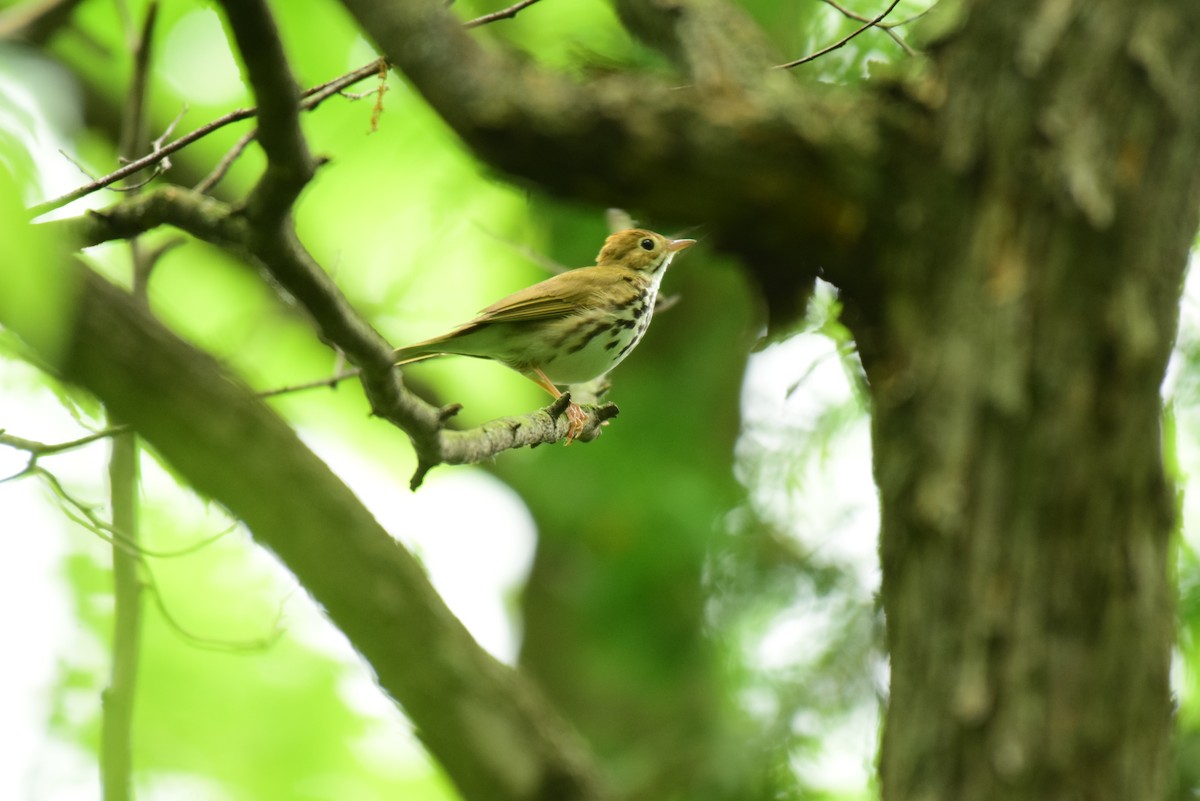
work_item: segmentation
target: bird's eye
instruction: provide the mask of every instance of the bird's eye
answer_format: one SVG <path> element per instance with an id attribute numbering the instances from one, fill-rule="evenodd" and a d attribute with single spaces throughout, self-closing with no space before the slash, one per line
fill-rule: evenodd
<path id="1" fill-rule="evenodd" d="M 654 249 L 655 245 L 652 239 L 648 238 L 644 238 L 639 243 L 641 248 L 647 251 L 651 251 Z"/>

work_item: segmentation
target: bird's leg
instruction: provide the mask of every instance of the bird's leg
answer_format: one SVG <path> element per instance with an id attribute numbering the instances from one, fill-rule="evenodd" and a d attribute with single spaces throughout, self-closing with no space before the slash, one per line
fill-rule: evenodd
<path id="1" fill-rule="evenodd" d="M 588 415 L 573 401 L 568 400 L 565 410 L 569 423 L 566 445 L 569 445 L 582 431 Z M 527 371 L 528 377 L 548 392 L 556 399 L 560 398 L 563 394 L 548 378 L 539 368 L 533 367 Z"/>

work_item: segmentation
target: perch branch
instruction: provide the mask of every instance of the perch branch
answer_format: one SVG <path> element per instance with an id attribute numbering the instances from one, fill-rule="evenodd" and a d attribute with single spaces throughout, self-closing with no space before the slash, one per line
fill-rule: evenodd
<path id="1" fill-rule="evenodd" d="M 167 186 L 99 211 L 74 218 L 44 223 L 81 247 L 133 236 L 166 223 L 260 265 L 311 315 L 321 339 L 344 353 L 361 371 L 363 385 L 374 414 L 401 428 L 412 440 L 421 466 L 413 488 L 430 468 L 439 464 L 467 464 L 485 461 L 506 450 L 560 441 L 567 435 L 569 421 L 551 414 L 553 405 L 527 415 L 493 421 L 473 429 L 458 431 L 446 429 L 437 409 L 407 390 L 391 363 L 392 348 L 356 311 L 293 235 L 267 237 L 251 234 L 249 221 L 230 205 L 179 187 Z M 615 406 L 583 407 L 590 417 L 578 439 L 587 441 L 598 436 L 602 424 L 615 415 Z"/>

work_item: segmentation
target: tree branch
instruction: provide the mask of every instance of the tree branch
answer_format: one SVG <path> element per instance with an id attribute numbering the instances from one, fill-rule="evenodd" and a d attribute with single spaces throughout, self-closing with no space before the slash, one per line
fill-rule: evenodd
<path id="1" fill-rule="evenodd" d="M 374 669 L 383 688 L 402 704 L 426 744 L 469 800 L 520 801 L 551 798 L 573 801 L 606 797 L 576 736 L 529 683 L 481 649 L 435 593 L 418 562 L 385 531 L 346 486 L 302 442 L 290 426 L 210 357 L 177 338 L 131 297 L 84 268 L 75 273 L 77 301 L 71 342 L 60 365 L 64 377 L 92 391 L 117 415 L 126 420 L 203 495 L 214 498 L 247 524 L 258 542 L 276 552 Z"/>
<path id="2" fill-rule="evenodd" d="M 712 225 L 720 245 L 794 253 L 798 236 L 820 249 L 859 236 L 857 206 L 869 191 L 868 176 L 854 168 L 875 145 L 873 109 L 835 88 L 774 81 L 772 87 L 789 87 L 765 93 L 710 93 L 699 87 L 673 87 L 643 76 L 611 76 L 585 83 L 540 67 L 514 53 L 477 43 L 436 0 L 389 1 L 341 0 L 394 66 L 403 71 L 439 114 L 485 162 L 557 193 L 580 200 L 631 209 L 661 219 L 703 220 Z M 787 241 L 767 241 L 786 230 Z M 845 155 L 829 159 L 830 147 Z M 783 180 L 784 163 L 791 178 Z"/>
<path id="3" fill-rule="evenodd" d="M 28 210 L 31 216 L 36 217 L 62 207 L 80 198 L 109 186 L 150 166 L 157 164 L 176 152 L 228 125 L 255 117 L 258 113 L 256 106 L 232 111 L 171 142 L 162 145 L 141 158 L 131 161 L 113 172 L 58 197 L 33 206 Z M 355 83 L 378 74 L 382 60 L 376 59 L 368 64 L 304 91 L 300 107 L 305 111 L 312 111 L 325 100 Z M 208 192 L 217 181 L 211 175 L 199 184 L 196 190 Z M 250 140 L 258 136 L 255 130 Z"/>
<path id="4" fill-rule="evenodd" d="M 267 236 L 277 234 L 295 199 L 314 173 L 316 166 L 300 128 L 300 90 L 293 77 L 273 18 L 263 0 L 221 0 L 245 68 L 245 74 L 258 102 L 258 139 L 267 158 L 267 168 L 247 202 L 247 212 L 255 224 L 251 229 Z"/>
<path id="5" fill-rule="evenodd" d="M 479 427 L 462 431 L 445 429 L 448 417 L 406 389 L 391 361 L 392 348 L 356 311 L 288 229 L 277 236 L 263 236 L 235 207 L 182 188 L 168 186 L 130 199 L 106 210 L 43 224 L 80 248 L 134 236 L 166 223 L 263 267 L 312 317 L 319 337 L 360 368 L 364 388 L 374 414 L 401 428 L 411 438 L 420 464 L 411 486 L 416 489 L 429 469 L 440 464 L 469 464 L 485 461 L 506 450 L 561 441 L 570 427 L 556 403 L 530 414 L 491 421 Z M 617 414 L 615 405 L 583 406 L 590 418 L 577 440 L 589 441 L 599 435 L 601 426 Z"/>

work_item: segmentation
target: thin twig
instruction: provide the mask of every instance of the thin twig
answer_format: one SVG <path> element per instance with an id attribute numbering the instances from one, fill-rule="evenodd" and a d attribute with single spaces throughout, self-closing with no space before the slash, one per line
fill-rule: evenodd
<path id="1" fill-rule="evenodd" d="M 322 96 L 311 105 L 301 105 L 306 108 L 312 108 L 326 97 L 336 94 L 346 87 L 377 74 L 382 70 L 386 70 L 387 64 L 386 59 L 378 58 L 369 63 L 338 77 L 312 87 L 300 93 L 303 98 L 310 98 L 317 95 Z"/>
<path id="2" fill-rule="evenodd" d="M 203 194 L 208 194 L 225 176 L 236 160 L 257 136 L 257 127 L 245 133 L 221 159 L 211 172 L 193 187 L 194 191 Z"/>
<path id="3" fill-rule="evenodd" d="M 168 137 L 173 133 L 175 129 L 189 110 L 186 102 L 174 119 L 167 125 L 162 134 L 151 142 L 153 149 L 156 151 L 162 148 Z"/>
<path id="4" fill-rule="evenodd" d="M 905 52 L 909 56 L 916 55 L 916 51 L 903 40 L 894 29 L 908 25 L 926 14 L 927 9 L 905 19 L 893 22 L 878 22 L 875 26 L 889 35 Z M 848 18 L 861 22 L 869 22 L 870 18 L 843 6 L 835 0 L 821 0 Z"/>
<path id="5" fill-rule="evenodd" d="M 149 565 L 142 561 L 143 571 L 146 578 L 146 587 L 149 591 L 161 616 L 171 629 L 192 646 L 208 650 L 227 652 L 261 651 L 271 646 L 281 638 L 284 632 L 282 624 L 283 610 L 282 602 L 278 608 L 270 632 L 264 636 L 240 641 L 220 639 L 196 634 L 190 631 L 178 621 L 167 607 L 160 588 Z"/>
<path id="6" fill-rule="evenodd" d="M 159 151 L 153 152 L 131 162 L 101 178 L 79 187 L 63 195 L 36 205 L 29 209 L 29 215 L 36 217 L 64 206 L 78 199 L 108 186 L 160 161 L 167 156 L 187 146 L 226 125 L 255 116 L 256 108 L 234 110 L 162 147 Z"/>
<path id="7" fill-rule="evenodd" d="M 257 106 L 234 110 L 197 129 L 110 173 L 57 197 L 30 207 L 29 214 L 33 217 L 40 216 L 104 188 L 163 160 L 168 156 L 223 127 L 256 116 L 258 112 Z M 386 59 L 378 58 L 366 65 L 304 91 L 300 96 L 306 100 L 299 105 L 304 110 L 313 110 L 328 97 L 338 94 L 347 87 L 387 69 Z M 464 28 L 474 28 L 502 19 L 515 17 L 518 12 L 540 0 L 523 0 L 513 6 L 466 22 Z M 256 132 L 251 133 L 245 144 L 240 143 L 226 157 L 230 164 L 253 139 Z M 228 170 L 229 165 L 225 164 L 223 173 L 216 171 L 197 186 L 203 185 L 216 175 L 205 191 L 210 190 Z"/>
<path id="8" fill-rule="evenodd" d="M 16 479 L 38 470 L 37 461 L 43 456 L 52 456 L 80 448 L 101 440 L 110 438 L 131 431 L 131 427 L 127 425 L 115 425 L 79 438 L 59 443 L 45 443 L 16 436 L 0 428 L 0 446 L 5 446 L 31 454 L 30 462 L 24 469 L 0 482 Z M 327 378 L 280 387 L 256 393 L 257 397 L 266 399 L 293 393 L 326 387 L 331 388 L 348 379 L 359 376 L 362 371 L 355 369 L 335 374 Z M 165 556 L 170 554 L 151 554 L 158 556 Z"/>
<path id="9" fill-rule="evenodd" d="M 269 635 L 244 641 L 231 641 L 205 637 L 191 632 L 179 622 L 166 606 L 148 558 L 173 558 L 191 555 L 223 538 L 238 528 L 236 524 L 198 542 L 175 551 L 156 551 L 131 543 L 129 537 L 100 517 L 91 506 L 71 496 L 53 474 L 41 468 L 35 468 L 27 473 L 41 477 L 47 484 L 58 501 L 60 509 L 68 519 L 127 554 L 135 561 L 145 579 L 144 587 L 150 590 L 156 606 L 165 621 L 179 636 L 197 646 L 216 650 L 238 651 L 264 648 L 274 642 L 284 633 L 279 623 L 282 616 L 281 605 Z"/>
<path id="10" fill-rule="evenodd" d="M 807 63 L 842 47 L 854 38 L 870 28 L 874 27 L 884 20 L 898 4 L 900 0 L 892 0 L 891 4 L 879 15 L 845 37 L 831 45 L 797 60 L 775 66 L 773 69 L 789 69 Z"/>
<path id="11" fill-rule="evenodd" d="M 31 216 L 36 217 L 62 207 L 82 197 L 104 188 L 164 159 L 171 154 L 228 125 L 257 116 L 257 106 L 234 110 L 138 159 L 132 161 L 104 176 L 58 197 L 33 206 L 28 210 Z M 345 87 L 378 73 L 382 59 L 376 59 L 369 64 L 311 88 L 301 94 L 307 100 L 300 104 L 303 109 L 312 110 L 325 99 Z"/>
<path id="12" fill-rule="evenodd" d="M 540 1 L 538 0 L 523 0 L 505 9 L 485 15 L 469 21 L 463 24 L 463 28 L 470 29 L 484 25 L 503 19 L 513 18 L 522 10 Z"/>
<path id="13" fill-rule="evenodd" d="M 34 465 L 21 472 L 18 477 L 34 476 L 42 479 L 57 501 L 60 511 L 74 522 L 109 544 L 135 556 L 162 559 L 171 559 L 185 557 L 203 550 L 237 529 L 236 524 L 198 541 L 175 550 L 159 550 L 146 548 L 116 526 L 104 520 L 95 510 L 93 506 L 85 503 L 68 492 L 56 475 L 42 467 Z"/>
<path id="14" fill-rule="evenodd" d="M 331 376 L 332 377 L 286 386 L 258 393 L 258 398 L 269 398 L 292 393 L 321 388 L 336 388 L 337 384 L 345 380 L 359 376 L 361 372 L 358 368 Z"/>

